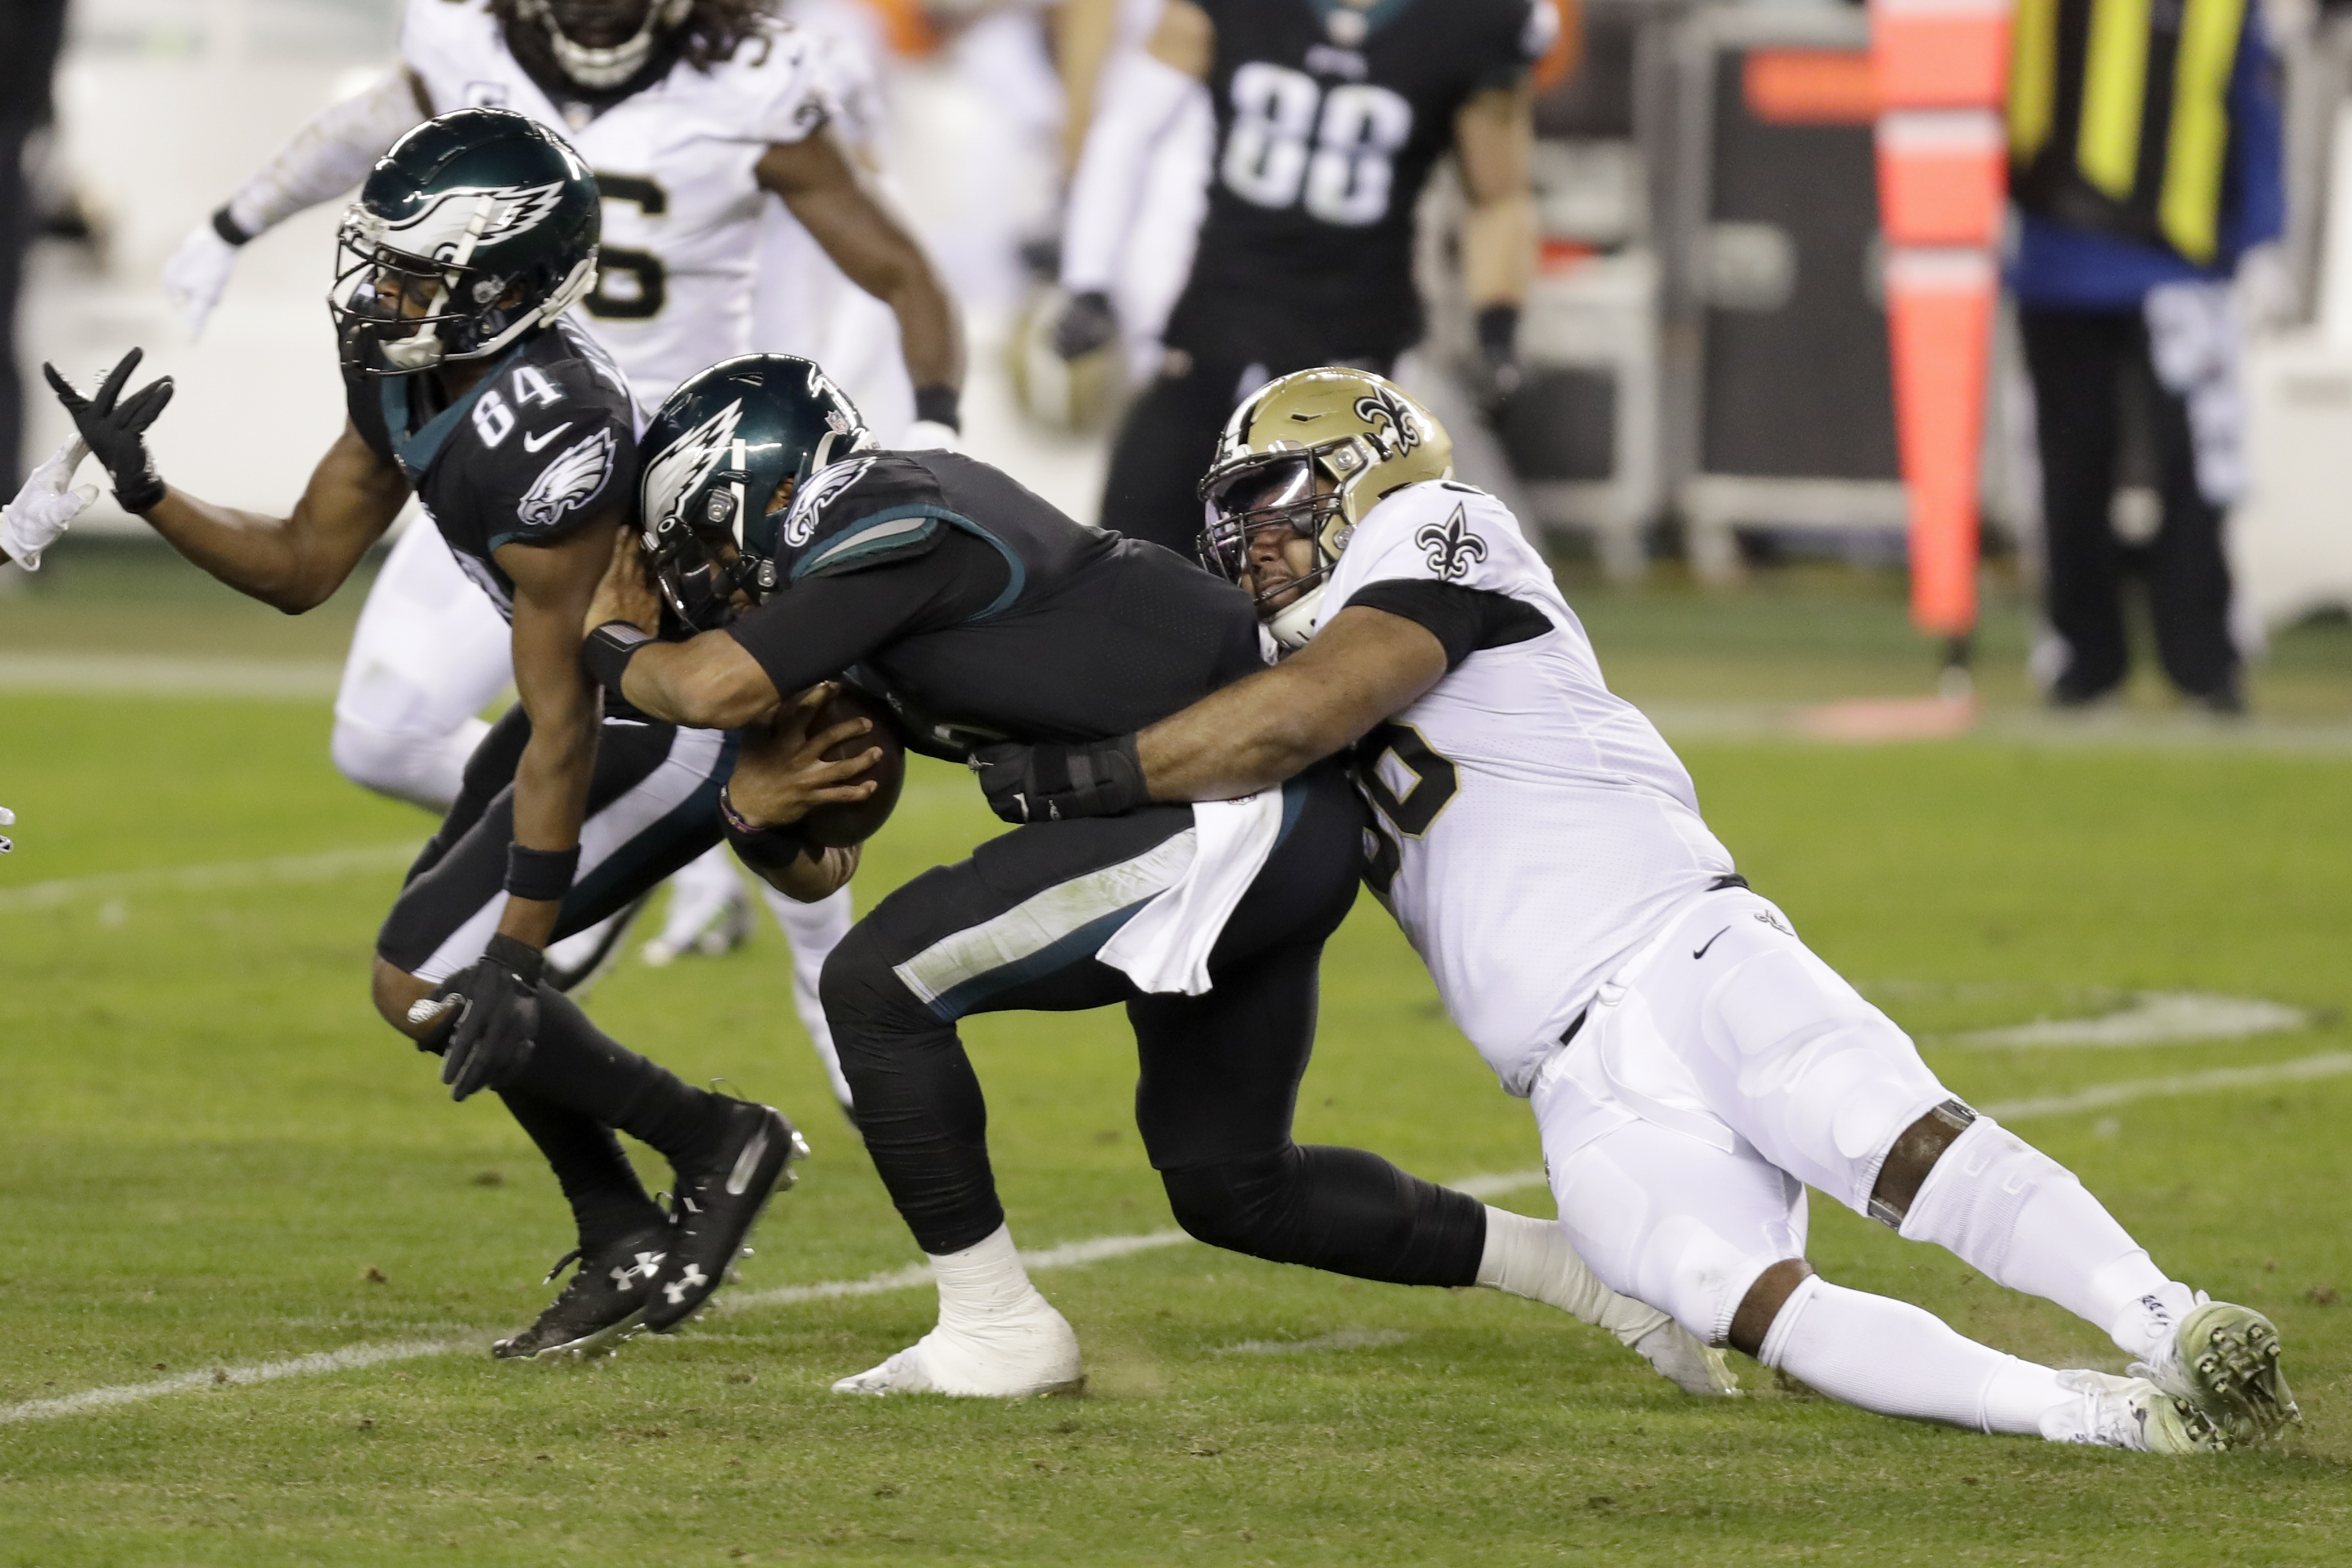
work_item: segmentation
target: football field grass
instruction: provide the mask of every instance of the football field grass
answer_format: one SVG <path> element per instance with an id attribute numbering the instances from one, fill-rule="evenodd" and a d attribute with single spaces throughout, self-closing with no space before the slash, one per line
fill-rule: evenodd
<path id="1" fill-rule="evenodd" d="M 1087 1345 L 1087 1396 L 1019 1404 L 836 1399 L 826 1387 L 923 1333 L 933 1297 L 888 1277 L 918 1260 L 792 1019 L 781 938 L 767 925 L 732 958 L 617 969 L 591 1000 L 608 1030 L 696 1079 L 719 1077 L 800 1120 L 817 1153 L 765 1224 L 728 1311 L 585 1365 L 494 1365 L 485 1346 L 537 1312 L 569 1230 L 550 1178 L 495 1102 L 448 1104 L 432 1069 L 367 1008 L 368 949 L 423 815 L 360 794 L 328 767 L 324 701 L 0 692 L 0 800 L 19 813 L 0 894 L 0 1563 L 2331 1563 L 2352 1555 L 2352 754 L 1968 741 L 1852 749 L 1774 742 L 1684 745 L 1715 828 L 1811 944 L 1915 1031 L 1946 1080 L 2076 1170 L 2175 1275 L 2275 1317 L 2307 1425 L 2279 1449 L 2184 1462 L 1896 1423 L 1833 1406 L 1738 1361 L 1749 1398 L 1715 1406 L 1683 1397 L 1604 1336 L 1521 1300 L 1363 1284 L 1167 1240 L 1171 1220 L 1129 1120 L 1133 1061 L 1117 1014 L 974 1021 L 1001 1186 L 1023 1246 L 1066 1250 L 1036 1278 Z M 1433 1179 L 1515 1176 L 1538 1165 L 1532 1127 L 1443 1018 L 1427 978 L 1378 905 L 1365 898 L 1327 958 L 1321 1044 L 1300 1101 L 1300 1137 L 1369 1146 Z M 2121 1366 L 2102 1333 L 1815 1198 L 1812 1257 L 1831 1279 L 1918 1301 L 2001 1349 L 2064 1365 Z M 2144 993 L 2193 993 L 2297 1009 L 2300 1020 L 2245 1039 L 1987 1045 L 1971 1032 L 2127 1011 Z M 967 779 L 925 766 L 866 860 L 861 903 L 994 830 Z M 1548 1214 L 1541 1185 L 1497 1185 L 1500 1203 Z"/>

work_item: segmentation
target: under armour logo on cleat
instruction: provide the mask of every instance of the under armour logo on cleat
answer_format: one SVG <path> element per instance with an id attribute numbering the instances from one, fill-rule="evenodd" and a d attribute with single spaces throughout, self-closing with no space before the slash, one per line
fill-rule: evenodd
<path id="1" fill-rule="evenodd" d="M 680 1279 L 664 1286 L 664 1292 L 670 1304 L 677 1305 L 682 1302 L 689 1291 L 709 1281 L 709 1277 L 695 1264 L 689 1262 Z"/>

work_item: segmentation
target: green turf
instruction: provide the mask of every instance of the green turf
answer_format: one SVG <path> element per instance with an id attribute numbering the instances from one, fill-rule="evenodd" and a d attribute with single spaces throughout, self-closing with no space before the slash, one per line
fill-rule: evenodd
<path id="1" fill-rule="evenodd" d="M 1601 1337 L 1522 1301 L 1364 1285 L 1184 1245 L 1039 1276 L 1087 1345 L 1091 1396 L 1014 1406 L 836 1400 L 825 1385 L 900 1347 L 929 1324 L 925 1291 L 734 1312 L 586 1367 L 499 1367 L 478 1350 L 0 1426 L 0 1563 L 2315 1563 L 2352 1544 L 2352 1077 L 2040 1120 L 2024 1130 L 2080 1172 L 2176 1273 L 2278 1318 L 2309 1425 L 2285 1450 L 2178 1462 L 1907 1426 L 1803 1396 L 1742 1365 L 1756 1398 L 1721 1409 L 1682 1398 Z M 19 811 L 18 852 L 0 862 L 1 1405 L 343 1347 L 510 1330 L 546 1299 L 536 1277 L 569 1242 L 551 1183 L 494 1103 L 447 1104 L 424 1061 L 371 1017 L 365 959 L 396 865 L 317 880 L 176 892 L 140 872 L 418 840 L 424 818 L 352 791 L 326 766 L 324 705 L 0 696 L 0 799 Z M 1955 1089 L 1984 1102 L 2347 1049 L 2352 915 L 2352 761 L 2210 752 L 2057 751 L 1970 743 L 1864 750 L 1717 745 L 1685 748 L 1715 826 L 1815 946 L 1919 1032 Z M 792 1020 L 779 937 L 768 927 L 735 959 L 620 969 L 593 1001 L 606 1026 L 694 1076 L 721 1075 L 803 1120 L 818 1155 L 763 1230 L 744 1289 L 862 1277 L 915 1259 Z M 1376 905 L 1363 903 L 1326 964 L 1323 1044 L 1301 1099 L 1301 1136 L 1369 1145 L 1436 1178 L 1534 1166 L 1532 1128 L 1443 1019 L 1425 977 Z M 986 1019 L 972 1028 L 1004 1197 L 1024 1246 L 1164 1229 L 1171 1220 L 1129 1123 L 1131 1061 L 1112 1016 Z M 2121 1359 L 2095 1331 L 1816 1201 L 1813 1255 L 1832 1278 L 1923 1302 L 2005 1350 L 2116 1369 Z M 2315 1009 L 2314 1028 L 2243 1042 L 2111 1050 L 1980 1050 L 1949 1038 L 2150 988 L 2268 998 Z M 964 849 L 992 826 L 952 770 L 924 768 L 869 859 L 861 899 Z M 6 909 L 6 888 L 129 874 L 41 910 Z M 1234 1353 L 1349 1331 L 1347 1349 Z"/>

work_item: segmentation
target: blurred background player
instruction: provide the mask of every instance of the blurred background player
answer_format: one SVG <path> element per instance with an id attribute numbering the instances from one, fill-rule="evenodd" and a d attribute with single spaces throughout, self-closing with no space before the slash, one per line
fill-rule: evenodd
<path id="1" fill-rule="evenodd" d="M 1533 137 L 1531 68 L 1551 49 L 1562 25 L 1553 0 L 1170 0 L 1144 48 L 1117 54 L 1104 70 L 1066 220 L 1061 281 L 1072 298 L 1055 330 L 1055 348 L 1073 361 L 1109 343 L 1120 329 L 1111 298 L 1150 158 L 1203 82 L 1217 122 L 1207 208 L 1188 281 L 1169 319 L 1160 371 L 1129 410 L 1112 454 L 1101 515 L 1107 525 L 1190 555 L 1200 523 L 1192 489 L 1234 406 L 1272 377 L 1320 363 L 1349 363 L 1385 372 L 1423 335 L 1423 311 L 1412 268 L 1415 204 L 1437 159 L 1450 148 L 1458 154 L 1469 204 L 1459 243 L 1491 394 L 1514 387 L 1517 319 L 1535 263 L 1536 220 L 1528 177 Z"/>
<path id="2" fill-rule="evenodd" d="M 36 220 L 26 170 L 27 142 L 52 118 L 51 81 L 63 37 L 66 0 L 13 0 L 0 10 L 0 492 L 13 497 L 22 477 L 23 389 L 16 343 L 16 308 L 25 255 L 34 237 Z"/>
<path id="3" fill-rule="evenodd" d="M 2052 706 L 2076 708 L 2116 694 L 2128 671 L 2121 592 L 2126 554 L 2112 522 L 2124 409 L 2147 409 L 2161 516 L 2145 559 L 2158 660 L 2173 685 L 2191 702 L 2221 714 L 2244 708 L 2221 525 L 2246 488 L 2239 369 L 2242 325 L 2231 284 L 2242 265 L 2274 269 L 2285 219 L 2280 91 L 2260 7 L 2243 6 L 2221 26 L 2190 26 L 2185 7 L 2147 8 L 2117 24 L 2083 0 L 2021 11 L 2010 107 L 2012 197 L 2022 216 L 2011 278 L 2033 392 L 2045 533 L 2045 607 L 2050 640 L 2035 659 Z"/>
<path id="4" fill-rule="evenodd" d="M 225 288 L 238 247 L 291 214 L 347 191 L 399 134 L 432 113 L 470 104 L 511 107 L 570 138 L 597 174 L 606 222 L 597 287 L 580 307 L 648 408 L 697 370 L 751 347 L 767 194 L 778 198 L 817 251 L 893 313 L 917 418 L 901 439 L 918 446 L 953 441 L 963 355 L 956 311 L 921 248 L 875 194 L 861 158 L 833 128 L 839 99 L 867 100 L 853 54 L 782 25 L 757 0 L 411 0 L 401 37 L 402 66 L 315 120 L 184 243 L 166 265 L 165 284 L 195 332 Z M 366 787 L 439 810 L 457 798 L 465 763 L 488 729 L 478 715 L 509 681 L 502 632 L 430 530 L 410 529 L 394 549 L 364 608 L 338 695 L 332 751 L 339 769 Z M 666 962 L 716 927 L 720 950 L 749 934 L 743 889 L 724 852 L 715 851 L 677 880 L 669 923 L 650 956 Z M 816 905 L 769 899 L 793 946 L 799 1010 L 840 1093 L 845 1094 L 814 991 L 817 970 L 851 920 L 846 893 Z M 618 925 L 580 937 L 556 958 L 574 984 L 607 958 L 621 936 Z"/>

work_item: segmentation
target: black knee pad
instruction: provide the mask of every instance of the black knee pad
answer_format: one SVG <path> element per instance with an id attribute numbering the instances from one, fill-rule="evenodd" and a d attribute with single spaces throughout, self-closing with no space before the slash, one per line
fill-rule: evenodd
<path id="1" fill-rule="evenodd" d="M 1188 1234 L 1205 1243 L 1256 1256 L 1273 1256 L 1267 1247 L 1279 1245 L 1275 1233 L 1282 1229 L 1283 1199 L 1301 1155 L 1295 1145 L 1261 1156 L 1160 1172 L 1174 1218 Z"/>
<path id="2" fill-rule="evenodd" d="M 1252 1256 L 1399 1284 L 1455 1286 L 1474 1283 L 1485 1238 L 1484 1209 L 1475 1200 L 1413 1177 L 1375 1155 L 1355 1149 L 1290 1145 L 1261 1155 L 1161 1171 L 1163 1184 L 1178 1223 L 1199 1240 Z"/>
<path id="3" fill-rule="evenodd" d="M 845 1072 L 854 1074 L 853 1062 L 871 1058 L 878 1046 L 894 1037 L 937 1031 L 942 1025 L 900 979 L 876 936 L 863 922 L 851 930 L 826 957 L 820 977 L 819 998 L 832 1027 Z"/>

